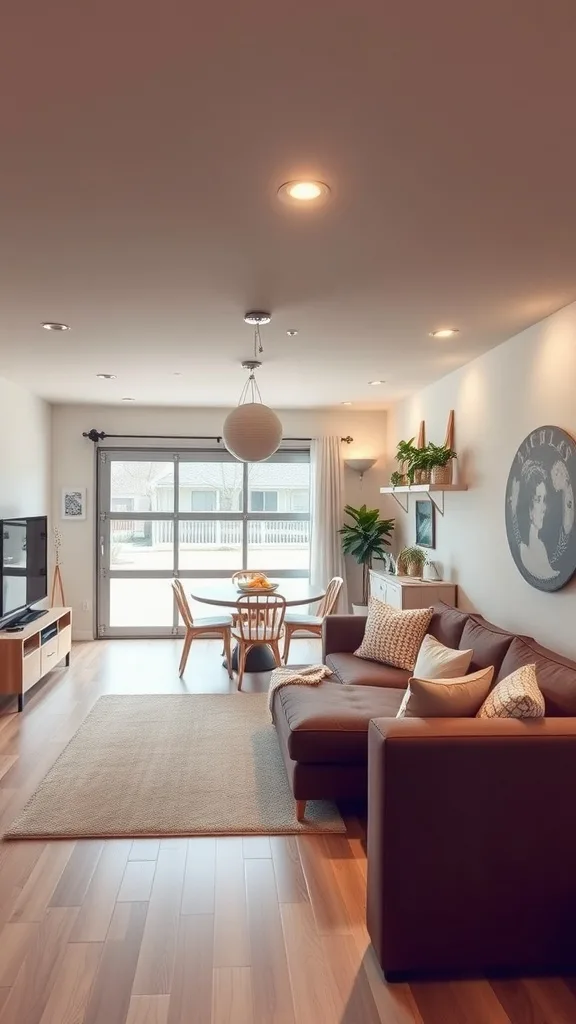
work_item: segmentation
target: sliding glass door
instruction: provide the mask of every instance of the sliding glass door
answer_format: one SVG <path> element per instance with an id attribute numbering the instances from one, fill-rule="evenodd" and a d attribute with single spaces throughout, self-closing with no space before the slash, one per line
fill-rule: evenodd
<path id="1" fill-rule="evenodd" d="M 273 577 L 288 580 L 309 577 L 310 508 L 310 464 L 308 451 L 281 451 L 265 463 L 241 464 L 224 451 L 138 450 L 100 449 L 98 453 L 98 515 L 97 530 L 98 571 L 97 578 L 98 636 L 164 636 L 178 633 L 178 618 L 170 584 L 173 578 L 187 579 L 209 583 L 213 579 L 230 577 L 238 568 L 260 568 Z M 209 606 L 193 606 L 194 614 L 210 614 Z"/>

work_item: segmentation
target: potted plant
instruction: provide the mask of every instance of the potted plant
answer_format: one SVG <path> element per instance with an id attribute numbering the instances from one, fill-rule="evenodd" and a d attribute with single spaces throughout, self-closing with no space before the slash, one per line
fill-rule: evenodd
<path id="1" fill-rule="evenodd" d="M 342 549 L 344 554 L 352 556 L 362 567 L 362 605 L 352 605 L 354 614 L 367 614 L 370 581 L 369 572 L 374 558 L 386 559 L 387 553 L 384 548 L 390 544 L 390 537 L 395 525 L 394 519 L 381 519 L 379 509 L 368 509 L 365 504 L 358 509 L 349 505 L 345 505 L 345 513 L 353 521 L 345 525 L 339 532 L 342 536 Z"/>
<path id="2" fill-rule="evenodd" d="M 401 467 L 402 485 L 414 483 L 414 475 L 413 460 L 418 450 L 414 448 L 414 437 L 407 441 L 402 440 L 398 442 L 396 457 Z"/>
<path id="3" fill-rule="evenodd" d="M 429 562 L 425 552 L 422 548 L 415 546 L 403 548 L 397 560 L 397 570 L 399 575 L 404 575 L 416 577 L 422 577 L 424 566 Z"/>
<path id="4" fill-rule="evenodd" d="M 390 483 L 392 487 L 402 486 L 405 478 L 403 476 L 399 471 L 394 471 L 391 475 L 390 479 Z"/>
<path id="5" fill-rule="evenodd" d="M 432 457 L 429 444 L 423 448 L 414 450 L 412 461 L 413 474 L 414 478 L 414 483 L 419 484 L 429 483 L 431 479 L 431 463 Z"/>
<path id="6" fill-rule="evenodd" d="M 431 443 L 428 445 L 432 484 L 440 485 L 448 485 L 452 483 L 453 460 L 457 457 L 457 453 L 447 445 L 443 445 L 437 446 Z"/>

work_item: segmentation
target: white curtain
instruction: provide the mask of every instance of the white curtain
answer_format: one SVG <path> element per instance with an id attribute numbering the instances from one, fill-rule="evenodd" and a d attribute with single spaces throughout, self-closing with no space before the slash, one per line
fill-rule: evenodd
<path id="1" fill-rule="evenodd" d="M 312 586 L 325 587 L 332 577 L 341 576 L 344 580 L 337 611 L 348 612 L 348 601 L 344 557 L 341 546 L 341 537 L 338 531 L 342 527 L 344 515 L 344 495 L 342 449 L 341 437 L 329 436 L 312 440 L 311 446 L 311 532 L 310 577 Z"/>

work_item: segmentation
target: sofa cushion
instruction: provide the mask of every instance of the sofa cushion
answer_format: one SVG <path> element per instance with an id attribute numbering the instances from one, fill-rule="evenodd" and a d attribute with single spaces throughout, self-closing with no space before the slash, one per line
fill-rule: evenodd
<path id="1" fill-rule="evenodd" d="M 471 673 L 489 666 L 494 666 L 494 677 L 497 677 L 504 658 L 514 638 L 514 635 L 502 630 L 485 620 L 480 620 L 470 616 L 464 627 L 459 644 L 460 649 L 474 649 L 470 669 Z"/>
<path id="2" fill-rule="evenodd" d="M 405 690 L 411 674 L 409 671 L 359 657 L 350 653 L 334 653 L 326 656 L 326 665 L 334 672 L 335 681 L 345 684 L 395 688 Z"/>
<path id="3" fill-rule="evenodd" d="M 545 714 L 545 704 L 544 697 L 539 688 L 534 663 L 517 668 L 509 675 L 499 681 L 485 700 L 477 714 L 477 718 L 542 718 Z"/>
<path id="4" fill-rule="evenodd" d="M 474 717 L 483 705 L 489 692 L 493 676 L 493 668 L 490 666 L 465 676 L 440 679 L 430 679 L 412 678 L 396 717 L 439 718 L 462 717 Z"/>
<path id="5" fill-rule="evenodd" d="M 538 644 L 529 638 L 515 637 L 501 665 L 498 680 L 503 679 L 518 668 L 528 664 L 534 664 L 539 687 L 544 695 L 547 716 L 555 717 L 564 716 L 576 717 L 576 663 Z"/>
<path id="6" fill-rule="evenodd" d="M 470 614 L 439 601 L 433 607 L 433 613 L 428 632 L 447 647 L 458 648 L 464 628 L 469 618 Z"/>
<path id="7" fill-rule="evenodd" d="M 467 674 L 473 653 L 472 649 L 462 650 L 447 647 L 428 633 L 423 639 L 413 672 L 415 678 L 422 679 L 444 679 L 454 678 Z"/>
<path id="8" fill-rule="evenodd" d="M 373 717 L 395 718 L 401 703 L 404 692 L 374 687 L 340 685 L 325 681 L 317 687 L 288 686 L 277 691 L 273 701 L 273 719 L 292 760 L 310 763 L 367 763 L 368 725 Z"/>
<path id="9" fill-rule="evenodd" d="M 372 659 L 390 665 L 412 671 L 423 639 L 428 629 L 432 613 L 432 608 L 424 608 L 399 610 L 371 596 L 368 609 L 368 616 L 363 640 L 360 646 L 354 653 L 361 657 Z"/>

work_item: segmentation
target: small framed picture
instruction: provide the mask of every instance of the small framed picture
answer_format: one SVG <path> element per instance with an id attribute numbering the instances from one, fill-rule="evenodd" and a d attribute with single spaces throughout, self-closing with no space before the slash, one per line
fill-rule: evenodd
<path id="1" fill-rule="evenodd" d="M 416 544 L 422 547 L 431 548 L 435 548 L 435 508 L 432 502 L 428 500 L 416 500 L 415 505 Z"/>
<path id="2" fill-rule="evenodd" d="M 62 490 L 61 513 L 62 520 L 84 520 L 86 517 L 86 489 L 69 487 Z"/>

